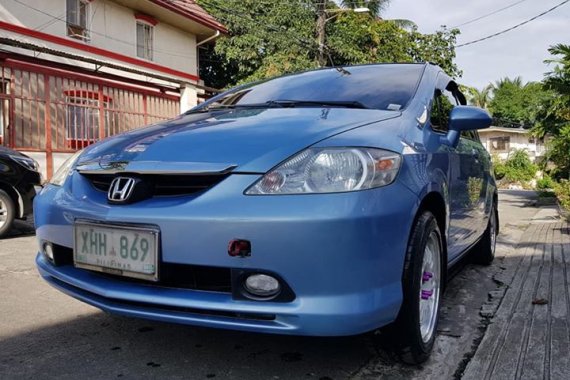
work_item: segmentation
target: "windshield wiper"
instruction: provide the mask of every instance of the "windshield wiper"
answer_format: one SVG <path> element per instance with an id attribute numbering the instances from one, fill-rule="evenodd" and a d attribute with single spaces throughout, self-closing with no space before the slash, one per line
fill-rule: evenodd
<path id="1" fill-rule="evenodd" d="M 203 106 L 200 108 L 196 109 L 192 109 L 184 113 L 187 115 L 189 114 L 200 113 L 206 113 L 212 111 L 228 109 L 232 109 L 238 107 L 240 107 L 240 105 L 233 105 L 215 104 L 217 105 Z"/>
<path id="2" fill-rule="evenodd" d="M 356 101 L 330 101 L 308 100 L 272 100 L 264 103 L 269 106 L 280 107 L 286 108 L 287 107 L 336 107 L 351 108 L 366 109 L 370 108 L 360 102 Z"/>
<path id="3" fill-rule="evenodd" d="M 260 103 L 228 104 L 218 104 L 204 107 L 186 112 L 186 114 L 195 113 L 200 113 L 220 110 L 242 108 L 284 108 L 307 107 L 337 107 L 363 109 L 368 109 L 370 108 L 357 101 L 335 101 L 301 100 L 271 100 L 266 102 Z"/>

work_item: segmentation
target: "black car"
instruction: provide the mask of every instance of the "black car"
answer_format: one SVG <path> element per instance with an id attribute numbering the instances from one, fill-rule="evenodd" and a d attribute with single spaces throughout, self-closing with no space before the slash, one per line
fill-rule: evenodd
<path id="1" fill-rule="evenodd" d="M 41 185 L 42 180 L 38 164 L 35 160 L 19 152 L 0 146 L 0 238 L 4 237 L 10 230 L 15 219 L 23 219 L 32 212 L 32 201 L 36 194 L 36 187 Z"/>

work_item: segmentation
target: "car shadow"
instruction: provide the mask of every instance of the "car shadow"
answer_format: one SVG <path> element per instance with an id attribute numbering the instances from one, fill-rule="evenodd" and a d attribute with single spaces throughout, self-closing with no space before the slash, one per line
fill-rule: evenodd
<path id="1" fill-rule="evenodd" d="M 241 379 L 260 378 L 289 378 L 293 379 L 308 378 L 323 379 L 346 378 L 356 371 L 374 355 L 373 339 L 369 335 L 335 338 L 298 337 L 250 333 L 161 323 L 115 316 L 94 310 L 90 314 L 6 338 L 0 339 L 0 373 L 2 378 L 122 378 L 237 378 Z"/>
<path id="2" fill-rule="evenodd" d="M 356 374 L 361 378 L 405 379 L 418 378 L 449 378 L 461 360 L 469 356 L 474 341 L 481 333 L 480 307 L 487 299 L 489 291 L 498 287 L 492 276 L 503 267 L 508 267 L 510 258 L 502 258 L 489 267 L 483 267 L 472 264 L 470 256 L 466 256 L 455 265 L 450 273 L 447 291 L 443 299 L 439 334 L 432 358 L 420 368 L 400 364 L 387 348 L 389 343 L 382 331 L 350 337 L 326 338 L 271 335 L 169 324 L 110 315 L 86 306 L 76 308 L 68 298 L 54 291 L 55 296 L 70 301 L 64 312 L 58 310 L 59 301 L 50 309 L 40 309 L 44 315 L 33 317 L 35 328 L 24 331 L 0 331 L 0 378 L 48 378 L 67 379 L 90 378 L 153 379 L 158 378 L 181 379 L 315 379 L 324 380 L 349 378 Z M 499 238 L 500 243 L 511 248 L 515 246 Z M 45 321 L 58 321 L 50 324 Z"/>
<path id="3" fill-rule="evenodd" d="M 25 220 L 15 220 L 13 225 L 11 229 L 8 233 L 2 240 L 13 239 L 22 237 L 27 236 L 31 236 L 35 234 L 35 229 L 33 219 L 33 217 L 29 217 Z"/>
<path id="4" fill-rule="evenodd" d="M 0 378 L 118 378 L 127 379 L 176 378 L 267 379 L 348 379 L 370 364 L 382 373 L 381 378 L 405 379 L 421 375 L 422 368 L 402 365 L 388 348 L 390 343 L 382 330 L 357 336 L 329 338 L 271 335 L 170 324 L 110 315 L 93 308 L 77 308 L 88 312 L 78 316 L 71 314 L 59 315 L 56 309 L 52 318 L 60 322 L 0 338 Z M 471 333 L 479 328 L 480 320 L 478 309 L 487 296 L 489 287 L 494 287 L 488 269 L 470 264 L 470 258 L 466 257 L 455 266 L 443 301 L 438 341 L 435 352 L 446 352 L 445 347 L 456 344 L 457 337 L 464 336 L 468 341 Z M 476 278 L 478 284 L 474 290 L 467 287 L 474 283 Z M 430 360 L 430 366 L 442 366 Z"/>

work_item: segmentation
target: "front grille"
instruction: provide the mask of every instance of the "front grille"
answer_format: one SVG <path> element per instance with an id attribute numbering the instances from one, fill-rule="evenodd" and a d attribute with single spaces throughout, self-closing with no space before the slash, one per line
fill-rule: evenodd
<path id="1" fill-rule="evenodd" d="M 223 180 L 229 175 L 228 173 L 220 174 L 181 175 L 175 174 L 137 174 L 121 173 L 120 176 L 129 176 L 139 178 L 152 189 L 153 196 L 169 196 L 188 195 L 207 190 Z M 107 192 L 113 179 L 120 175 L 116 174 L 93 174 L 81 173 L 91 184 L 96 189 L 103 192 Z"/>
<path id="2" fill-rule="evenodd" d="M 159 281 L 150 283 L 151 284 L 164 287 L 208 291 L 228 293 L 232 293 L 231 268 L 226 268 L 161 262 L 160 265 Z M 73 265 L 73 249 L 58 245 L 53 244 L 54 256 L 54 263 L 59 266 L 62 265 Z M 98 272 L 91 272 L 95 275 L 125 282 L 149 284 L 148 281 Z"/>

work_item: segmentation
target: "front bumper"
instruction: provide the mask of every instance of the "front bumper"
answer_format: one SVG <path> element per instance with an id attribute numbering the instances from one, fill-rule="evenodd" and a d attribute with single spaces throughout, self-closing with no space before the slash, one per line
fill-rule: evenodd
<path id="1" fill-rule="evenodd" d="M 35 213 L 38 239 L 67 247 L 73 247 L 73 221 L 78 218 L 104 221 L 108 223 L 143 223 L 157 225 L 161 232 L 162 262 L 249 270 L 253 269 L 275 273 L 285 281 L 296 296 L 291 302 L 256 301 L 237 299 L 229 293 L 194 290 L 135 283 L 75 268 L 71 265 L 54 266 L 40 253 L 35 261 L 43 278 L 56 288 L 80 300 L 107 311 L 124 315 L 187 324 L 261 332 L 271 332 L 287 334 L 333 336 L 358 334 L 380 327 L 393 321 L 397 315 L 402 299 L 401 276 L 408 235 L 418 201 L 412 193 L 397 182 L 384 188 L 350 193 L 320 195 L 246 196 L 235 190 L 246 188 L 259 177 L 255 175 L 232 175 L 213 188 L 199 195 L 168 198 L 156 198 L 125 206 L 110 206 L 105 201 L 105 194 L 96 191 L 76 173 L 63 188 L 49 186 L 35 199 Z M 230 257 L 227 253 L 227 242 L 236 238 L 251 240 L 253 254 L 247 258 Z"/>

